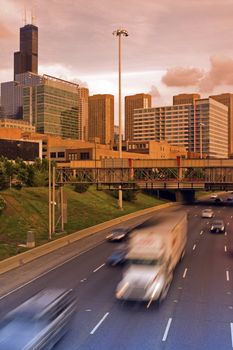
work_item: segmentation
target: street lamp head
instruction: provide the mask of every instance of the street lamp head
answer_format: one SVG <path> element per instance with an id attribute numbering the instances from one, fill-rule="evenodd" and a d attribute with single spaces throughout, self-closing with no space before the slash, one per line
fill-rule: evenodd
<path id="1" fill-rule="evenodd" d="M 127 37 L 128 35 L 129 37 L 128 31 L 124 29 L 119 29 L 115 30 L 112 34 L 117 36 L 121 36 L 122 35 Z"/>

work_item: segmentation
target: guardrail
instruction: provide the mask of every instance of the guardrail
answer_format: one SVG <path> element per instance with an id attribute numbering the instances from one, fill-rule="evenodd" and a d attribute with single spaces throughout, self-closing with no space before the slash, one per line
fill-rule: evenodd
<path id="1" fill-rule="evenodd" d="M 94 226 L 87 228 L 57 239 L 53 241 L 32 249 L 28 251 L 6 259 L 0 262 L 0 274 L 2 274 L 13 269 L 21 266 L 65 246 L 89 236 L 90 236 L 100 231 L 111 227 L 115 225 L 143 215 L 151 213 L 158 210 L 167 208 L 175 204 L 173 203 L 165 203 L 167 204 L 160 205 L 142 210 L 122 216 Z"/>

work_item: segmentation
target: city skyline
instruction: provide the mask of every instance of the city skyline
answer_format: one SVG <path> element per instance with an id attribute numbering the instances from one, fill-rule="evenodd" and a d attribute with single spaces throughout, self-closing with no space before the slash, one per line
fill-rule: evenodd
<path id="1" fill-rule="evenodd" d="M 50 74 L 65 79 L 75 81 L 89 88 L 91 94 L 101 93 L 112 94 L 116 97 L 115 102 L 117 106 L 117 40 L 112 35 L 112 31 L 121 26 L 127 28 L 130 37 L 123 39 L 122 67 L 123 71 L 122 78 L 123 95 L 132 95 L 138 93 L 150 93 L 154 99 L 152 105 L 167 105 L 171 103 L 173 95 L 183 92 L 200 92 L 202 97 L 218 93 L 233 91 L 233 51 L 231 47 L 231 34 L 233 27 L 231 19 L 233 12 L 233 7 L 230 1 L 189 1 L 179 0 L 174 4 L 171 0 L 154 2 L 149 0 L 142 7 L 140 2 L 136 0 L 125 3 L 103 1 L 100 5 L 97 1 L 92 0 L 87 4 L 81 0 L 77 2 L 69 1 L 53 1 L 48 4 L 44 1 L 28 1 L 2 0 L 2 11 L 0 15 L 0 42 L 3 49 L 0 59 L 0 82 L 12 80 L 13 72 L 13 52 L 17 49 L 19 40 L 19 27 L 23 27 L 24 5 L 27 10 L 27 23 L 31 23 L 31 10 L 33 14 L 35 24 L 39 27 L 39 74 Z"/>

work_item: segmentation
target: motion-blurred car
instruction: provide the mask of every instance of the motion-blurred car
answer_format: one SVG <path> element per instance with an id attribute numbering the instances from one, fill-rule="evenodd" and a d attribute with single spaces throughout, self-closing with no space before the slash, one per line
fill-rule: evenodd
<path id="1" fill-rule="evenodd" d="M 214 220 L 212 223 L 210 230 L 210 232 L 215 233 L 224 233 L 225 231 L 225 226 L 223 220 Z"/>
<path id="2" fill-rule="evenodd" d="M 214 215 L 214 213 L 212 209 L 205 209 L 203 210 L 202 211 L 202 215 L 201 213 L 202 218 L 212 218 Z"/>
<path id="3" fill-rule="evenodd" d="M 213 194 L 209 197 L 212 199 L 214 199 L 218 198 L 218 195 L 217 194 Z"/>
<path id="4" fill-rule="evenodd" d="M 121 241 L 127 238 L 128 235 L 131 230 L 129 229 L 131 228 L 123 227 L 119 227 L 112 229 L 112 230 L 110 234 L 106 236 L 106 239 L 109 241 Z"/>
<path id="5" fill-rule="evenodd" d="M 112 253 L 107 259 L 107 264 L 113 266 L 124 264 L 126 261 L 126 256 L 128 252 L 128 248 L 124 246 L 125 247 L 120 247 L 112 252 Z"/>
<path id="6" fill-rule="evenodd" d="M 215 203 L 222 203 L 223 201 L 223 199 L 219 197 L 218 196 L 215 200 Z"/>
<path id="7" fill-rule="evenodd" d="M 75 315 L 77 303 L 72 289 L 68 290 L 54 289 L 41 291 L 37 294 L 7 314 L 0 322 L 0 350 L 35 350 L 44 349 L 48 350 L 52 349 L 57 342 L 61 339 L 68 330 L 70 320 Z"/>
<path id="8" fill-rule="evenodd" d="M 227 196 L 227 201 L 233 201 L 233 196 L 229 196 L 228 198 Z"/>

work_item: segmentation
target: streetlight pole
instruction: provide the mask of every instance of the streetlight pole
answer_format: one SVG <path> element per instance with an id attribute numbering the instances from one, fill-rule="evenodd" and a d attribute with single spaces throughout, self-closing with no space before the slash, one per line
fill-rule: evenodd
<path id="1" fill-rule="evenodd" d="M 118 78 L 119 94 L 118 98 L 119 114 L 119 157 L 121 160 L 122 156 L 122 119 L 121 100 L 121 37 L 122 35 L 127 37 L 129 35 L 128 34 L 127 30 L 123 29 L 118 29 L 114 31 L 113 34 L 114 35 L 118 36 Z M 119 210 L 123 208 L 122 203 L 122 195 L 121 184 L 119 187 L 119 198 L 118 202 L 119 206 Z"/>
<path id="2" fill-rule="evenodd" d="M 203 147 L 202 132 L 202 127 L 206 125 L 205 124 L 200 122 L 200 159 L 204 158 L 203 157 Z"/>

